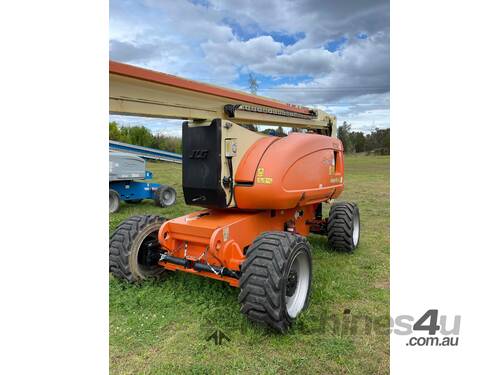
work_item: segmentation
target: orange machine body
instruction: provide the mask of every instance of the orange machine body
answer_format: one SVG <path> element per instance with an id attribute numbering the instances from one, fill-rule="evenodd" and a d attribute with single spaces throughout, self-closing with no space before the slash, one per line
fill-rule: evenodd
<path id="1" fill-rule="evenodd" d="M 165 222 L 159 230 L 159 240 L 161 247 L 174 257 L 188 260 L 192 262 L 200 262 L 220 268 L 226 268 L 238 272 L 245 258 L 246 249 L 260 233 L 267 231 L 280 231 L 284 229 L 284 223 L 293 222 L 295 231 L 306 237 L 309 233 L 309 226 L 306 222 L 313 219 L 315 207 L 311 205 L 301 209 L 246 211 L 235 209 L 221 210 L 209 209 L 199 211 Z M 221 275 L 213 272 L 197 271 L 192 268 L 166 262 L 161 264 L 167 269 L 189 272 L 229 282 L 233 286 L 239 286 L 238 279 Z"/>
<path id="2" fill-rule="evenodd" d="M 288 137 L 279 138 L 271 143 L 265 138 L 247 151 L 240 164 L 235 176 L 235 198 L 237 207 L 241 209 L 289 209 L 321 202 L 338 197 L 343 190 L 343 176 L 344 172 L 342 143 L 338 139 L 316 134 L 291 133 Z"/>
<path id="3" fill-rule="evenodd" d="M 318 211 L 321 202 L 338 197 L 343 190 L 344 180 L 343 147 L 338 139 L 316 134 L 293 133 L 286 137 L 266 137 L 259 140 L 246 151 L 235 173 L 234 180 L 234 196 L 237 208 L 215 209 L 206 209 L 167 221 L 160 227 L 158 239 L 162 249 L 170 256 L 185 261 L 182 265 L 169 262 L 159 262 L 164 268 L 174 271 L 183 271 L 225 281 L 235 287 L 239 286 L 239 279 L 208 270 L 196 270 L 193 266 L 196 262 L 208 265 L 215 270 L 227 269 L 238 273 L 245 258 L 245 252 L 259 234 L 266 231 L 279 231 L 286 230 L 306 236 L 324 223 Z"/>

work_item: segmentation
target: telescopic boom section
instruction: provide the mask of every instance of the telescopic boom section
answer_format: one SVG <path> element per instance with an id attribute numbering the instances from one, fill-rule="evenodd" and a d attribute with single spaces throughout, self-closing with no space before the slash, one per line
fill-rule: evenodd
<path id="1" fill-rule="evenodd" d="M 109 85 L 110 113 L 116 114 L 191 120 L 195 122 L 209 122 L 216 118 L 226 119 L 239 124 L 251 124 L 274 125 L 307 129 L 318 130 L 325 134 L 336 134 L 336 118 L 323 111 L 285 103 L 275 100 L 238 91 L 194 81 L 113 61 L 109 61 Z"/>

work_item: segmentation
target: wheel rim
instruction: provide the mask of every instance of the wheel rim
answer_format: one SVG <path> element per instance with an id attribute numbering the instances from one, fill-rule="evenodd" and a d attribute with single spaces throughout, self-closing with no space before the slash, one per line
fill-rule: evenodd
<path id="1" fill-rule="evenodd" d="M 167 189 L 163 192 L 162 197 L 162 199 L 163 205 L 167 206 L 172 205 L 175 199 L 175 196 L 171 189 Z"/>
<path id="2" fill-rule="evenodd" d="M 292 318 L 295 318 L 302 310 L 306 302 L 310 280 L 310 262 L 305 252 L 299 252 L 294 257 L 286 279 L 287 280 L 286 289 L 286 307 L 288 315 Z"/>
<path id="3" fill-rule="evenodd" d="M 354 247 L 357 247 L 359 241 L 360 229 L 360 224 L 359 215 L 355 214 L 354 216 L 353 227 L 353 243 Z"/>
<path id="4" fill-rule="evenodd" d="M 109 196 L 109 208 L 110 212 L 114 212 L 119 204 L 119 200 L 115 194 L 110 193 Z"/>
<path id="5" fill-rule="evenodd" d="M 148 264 L 147 254 L 148 252 L 148 244 L 152 242 L 157 241 L 158 235 L 158 230 L 156 229 L 151 231 L 144 235 L 140 243 L 139 248 L 137 252 L 137 261 L 138 267 L 140 271 L 146 274 L 153 272 L 159 269 L 161 267 L 157 265 L 152 265 Z"/>

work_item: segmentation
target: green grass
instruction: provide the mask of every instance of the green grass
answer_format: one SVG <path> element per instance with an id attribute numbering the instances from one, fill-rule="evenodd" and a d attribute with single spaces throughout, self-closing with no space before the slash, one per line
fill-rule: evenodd
<path id="1" fill-rule="evenodd" d="M 387 327 L 389 316 L 389 158 L 380 156 L 347 156 L 346 161 L 345 191 L 340 200 L 356 201 L 360 208 L 362 224 L 360 245 L 353 255 L 327 252 L 326 239 L 313 234 L 309 239 L 313 249 L 313 289 L 309 309 L 301 315 L 288 335 L 279 335 L 250 323 L 239 313 L 238 290 L 225 283 L 181 273 L 170 274 L 164 282 L 149 282 L 138 285 L 127 285 L 110 276 L 109 292 L 110 296 L 110 373 L 115 374 L 165 374 L 170 373 L 191 374 L 226 373 L 271 374 L 297 373 L 340 374 L 385 374 L 389 372 L 389 334 L 379 326 Z M 123 204 L 120 212 L 110 215 L 110 231 L 129 216 L 139 214 L 160 214 L 171 218 L 196 209 L 184 204 L 181 182 L 181 166 L 167 163 L 148 163 L 148 167 L 155 175 L 154 181 L 174 186 L 178 193 L 178 203 L 169 209 L 156 208 L 150 200 L 135 205 Z M 338 323 L 341 316 L 356 318 L 362 316 L 377 318 L 378 329 L 370 334 L 360 332 L 353 334 Z M 220 328 L 232 340 L 219 346 L 204 339 L 216 328 Z M 345 309 L 350 309 L 350 315 L 343 315 Z"/>

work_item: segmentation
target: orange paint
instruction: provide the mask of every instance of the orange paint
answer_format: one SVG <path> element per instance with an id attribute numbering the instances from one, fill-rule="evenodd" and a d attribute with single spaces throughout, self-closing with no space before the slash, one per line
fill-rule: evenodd
<path id="1" fill-rule="evenodd" d="M 341 142 L 337 139 L 325 136 L 313 134 L 293 133 L 286 137 L 282 138 L 270 145 L 262 155 L 262 147 L 255 147 L 248 150 L 242 161 L 250 160 L 254 162 L 241 164 L 236 174 L 235 182 L 247 181 L 250 175 L 255 175 L 252 185 L 236 185 L 235 192 L 235 200 L 239 209 L 289 209 L 321 202 L 337 196 L 343 191 L 343 150 Z"/>
<path id="2" fill-rule="evenodd" d="M 236 183 L 244 183 L 246 182 L 253 183 L 254 181 L 257 168 L 260 161 L 260 157 L 258 155 L 262 156 L 271 144 L 281 139 L 277 137 L 266 137 L 260 139 L 251 146 L 244 155 L 235 174 L 235 179 Z"/>
<path id="3" fill-rule="evenodd" d="M 257 236 L 266 231 L 281 231 L 290 229 L 305 237 L 309 234 L 311 226 L 317 227 L 322 221 L 314 216 L 319 203 L 339 196 L 344 187 L 343 145 L 338 139 L 316 134 L 293 133 L 284 138 L 268 137 L 259 140 L 246 151 L 235 173 L 235 199 L 237 208 L 199 211 L 164 222 L 159 231 L 159 241 L 162 248 L 172 256 L 195 262 L 207 263 L 213 267 L 223 267 L 238 273 L 244 260 L 246 249 L 250 246 Z M 236 287 L 240 286 L 238 279 L 209 272 L 199 271 L 172 263 L 160 263 L 165 269 L 187 272 L 225 281 Z"/>
<path id="4" fill-rule="evenodd" d="M 207 262 L 212 266 L 228 268 L 237 272 L 245 259 L 245 251 L 259 234 L 266 231 L 282 231 L 286 222 L 294 219 L 296 232 L 306 237 L 309 233 L 309 226 L 305 221 L 313 219 L 315 206 L 310 205 L 301 209 L 253 211 L 241 211 L 237 209 L 221 210 L 203 210 L 170 220 L 164 223 L 160 229 L 158 238 L 162 248 L 172 256 L 180 258 L 186 258 L 193 261 Z M 199 272 L 179 265 L 168 263 L 161 263 L 166 269 L 189 272 L 229 282 L 233 286 L 238 286 L 238 280 L 230 277 L 221 276 L 208 272 Z"/>

